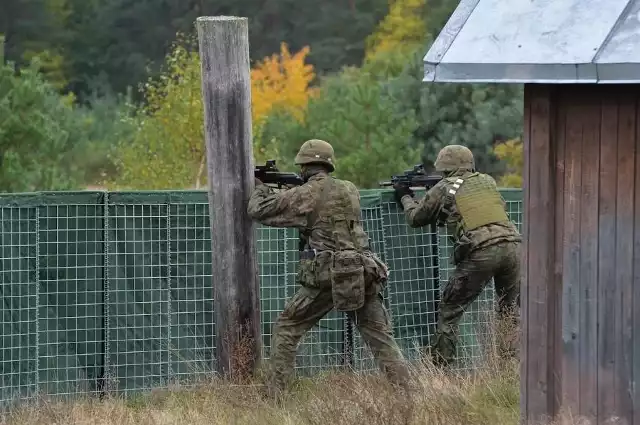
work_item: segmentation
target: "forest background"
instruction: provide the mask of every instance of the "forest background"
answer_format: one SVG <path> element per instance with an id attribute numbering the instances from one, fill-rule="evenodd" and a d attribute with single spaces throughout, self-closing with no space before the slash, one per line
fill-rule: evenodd
<path id="1" fill-rule="evenodd" d="M 423 56 L 457 5 L 458 0 L 325 0 L 316 3 L 280 0 L 4 0 L 0 17 L 0 192 L 97 188 L 120 189 L 188 189 L 206 187 L 203 115 L 200 88 L 200 68 L 194 24 L 198 15 L 232 15 L 249 17 L 254 158 L 258 162 L 276 158 L 281 169 L 295 170 L 292 160 L 304 139 L 319 138 L 333 143 L 337 158 L 336 177 L 350 179 L 361 188 L 376 188 L 379 181 L 421 162 L 432 163 L 440 147 L 453 143 L 465 144 L 475 152 L 478 169 L 494 176 L 502 187 L 522 187 L 522 85 L 423 84 Z"/>

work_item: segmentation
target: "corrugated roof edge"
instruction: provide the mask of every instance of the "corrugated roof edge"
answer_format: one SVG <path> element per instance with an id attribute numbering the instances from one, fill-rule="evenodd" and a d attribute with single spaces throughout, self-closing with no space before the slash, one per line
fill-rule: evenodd
<path id="1" fill-rule="evenodd" d="M 492 64 L 470 63 L 444 63 L 440 62 L 475 9 L 480 0 L 461 0 L 459 4 L 423 58 L 424 70 L 422 82 L 464 83 L 496 83 L 519 84 L 529 83 L 564 84 L 640 84 L 640 63 L 598 63 L 598 59 L 609 42 L 628 16 L 633 7 L 634 1 L 630 0 L 610 30 L 608 35 L 594 56 L 592 62 L 580 64 L 514 64 L 498 63 Z"/>
<path id="2" fill-rule="evenodd" d="M 535 84 L 640 84 L 640 64 L 583 64 L 579 65 L 567 64 L 541 65 L 511 64 L 430 64 L 424 63 L 425 75 L 422 81 L 434 83 L 474 83 Z"/>
<path id="3" fill-rule="evenodd" d="M 444 56 L 458 34 L 476 7 L 480 0 L 460 0 L 458 5 L 450 17 L 441 31 L 433 42 L 423 60 L 426 63 L 438 64 Z"/>

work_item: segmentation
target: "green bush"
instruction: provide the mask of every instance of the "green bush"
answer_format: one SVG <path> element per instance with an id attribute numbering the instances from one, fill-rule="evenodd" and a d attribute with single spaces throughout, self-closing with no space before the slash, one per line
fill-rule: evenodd
<path id="1" fill-rule="evenodd" d="M 110 168 L 107 152 L 116 139 L 125 138 L 129 129 L 126 122 L 120 119 L 122 113 L 115 100 L 104 99 L 95 103 L 96 108 L 75 107 L 73 95 L 60 95 L 53 86 L 42 78 L 37 61 L 17 72 L 12 62 L 0 67 L 0 192 L 20 192 L 42 190 L 65 190 L 82 188 L 96 180 Z"/>

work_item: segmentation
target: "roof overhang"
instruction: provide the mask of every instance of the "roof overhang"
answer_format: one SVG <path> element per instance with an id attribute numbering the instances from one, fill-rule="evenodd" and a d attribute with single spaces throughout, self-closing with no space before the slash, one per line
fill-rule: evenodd
<path id="1" fill-rule="evenodd" d="M 568 84 L 591 83 L 640 83 L 640 0 L 462 0 L 424 58 L 424 82 L 505 83 L 559 83 Z"/>

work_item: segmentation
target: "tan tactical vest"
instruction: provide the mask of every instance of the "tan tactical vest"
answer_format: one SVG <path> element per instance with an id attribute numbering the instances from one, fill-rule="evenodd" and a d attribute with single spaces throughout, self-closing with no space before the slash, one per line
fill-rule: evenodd
<path id="1" fill-rule="evenodd" d="M 486 225 L 494 223 L 508 221 L 509 219 L 503 206 L 500 194 L 496 189 L 495 185 L 490 177 L 476 172 L 467 176 L 451 177 L 446 180 L 454 184 L 448 191 L 448 195 L 454 197 L 457 210 L 461 217 L 461 224 L 462 228 L 465 232 Z"/>
<path id="2" fill-rule="evenodd" d="M 328 177 L 319 182 L 321 191 L 318 202 L 309 217 L 310 247 L 316 249 L 329 249 L 334 251 L 347 250 L 353 250 L 360 251 L 368 248 L 368 238 L 363 229 L 360 219 L 361 213 L 358 188 L 348 182 Z"/>

